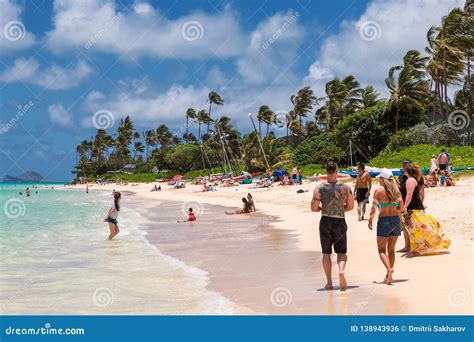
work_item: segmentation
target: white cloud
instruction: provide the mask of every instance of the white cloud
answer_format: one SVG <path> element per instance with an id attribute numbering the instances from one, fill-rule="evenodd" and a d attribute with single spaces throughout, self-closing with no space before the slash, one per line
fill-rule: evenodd
<path id="1" fill-rule="evenodd" d="M 354 75 L 363 85 L 370 84 L 375 85 L 382 94 L 387 92 L 384 81 L 391 66 L 398 65 L 406 52 L 411 49 L 417 49 L 422 52 L 427 45 L 426 33 L 431 25 L 439 25 L 442 17 L 448 13 L 449 9 L 455 6 L 463 6 L 465 0 L 394 0 L 389 2 L 380 0 L 374 0 L 357 21 L 347 21 L 342 24 L 340 32 L 327 38 L 322 45 L 319 57 L 310 68 L 304 82 L 309 83 L 316 89 L 322 89 L 328 75 L 344 77 L 350 74 Z"/>
<path id="2" fill-rule="evenodd" d="M 57 103 L 59 104 L 55 104 L 48 107 L 48 111 L 50 119 L 52 122 L 61 126 L 69 126 L 72 122 L 72 116 L 65 108 L 62 103 Z"/>
<path id="3" fill-rule="evenodd" d="M 194 12 L 176 19 L 170 19 L 146 2 L 135 2 L 130 11 L 119 12 L 115 2 L 111 0 L 97 0 L 81 1 L 55 0 L 54 7 L 53 30 L 47 34 L 46 39 L 49 46 L 55 53 L 80 48 L 132 57 L 150 56 L 155 57 L 190 59 L 208 57 L 225 58 L 237 55 L 245 45 L 245 37 L 242 32 L 235 13 L 228 7 L 218 14 L 210 14 L 199 11 Z M 182 30 L 185 24 L 191 22 L 199 25 L 189 25 L 185 35 Z"/>
<path id="4" fill-rule="evenodd" d="M 85 109 L 91 114 L 83 123 L 86 127 L 92 124 L 91 118 L 93 114 L 99 110 L 105 110 L 109 111 L 113 114 L 116 122 L 123 117 L 129 115 L 138 122 L 147 123 L 167 123 L 180 122 L 185 112 L 188 107 L 203 108 L 209 89 L 204 88 L 198 89 L 192 86 L 185 87 L 174 85 L 169 88 L 165 93 L 157 94 L 148 93 L 143 94 L 133 90 L 131 92 L 119 91 L 107 97 L 102 98 L 89 94 L 85 103 Z"/>
<path id="5" fill-rule="evenodd" d="M 162 123 L 169 125 L 175 132 L 184 125 L 186 109 L 190 107 L 207 110 L 208 106 L 206 99 L 210 90 L 206 88 L 196 88 L 192 86 L 186 87 L 175 85 L 161 94 L 151 90 L 144 94 L 138 94 L 134 91 L 128 92 L 119 91 L 106 97 L 96 91 L 91 92 L 84 103 L 84 108 L 89 114 L 83 121 L 83 127 L 92 127 L 92 115 L 99 110 L 107 110 L 113 114 L 115 123 L 128 114 L 141 127 L 155 127 Z M 260 106 L 265 104 L 270 105 L 274 111 L 288 111 L 291 105 L 290 96 L 296 91 L 290 87 L 282 86 L 273 86 L 264 88 L 257 86 L 242 85 L 214 89 L 222 96 L 225 102 L 224 106 L 213 106 L 212 117 L 215 118 L 225 115 L 230 117 L 237 122 L 238 128 L 244 130 L 251 127 L 247 114 L 251 112 L 255 114 Z M 134 87 L 130 83 L 130 88 Z"/>
<path id="6" fill-rule="evenodd" d="M 300 14 L 297 12 L 289 11 L 286 13 L 278 13 L 261 22 L 251 34 L 250 39 L 250 43 L 244 54 L 237 62 L 238 71 L 242 75 L 244 79 L 252 83 L 261 83 L 286 78 L 286 80 L 293 80 L 291 70 L 298 57 L 298 48 L 303 41 L 305 32 L 298 21 Z"/>
<path id="7" fill-rule="evenodd" d="M 91 74 L 92 70 L 90 66 L 83 61 L 79 61 L 73 68 L 64 68 L 55 64 L 54 64 L 47 68 L 43 69 L 35 58 L 26 59 L 20 58 L 15 60 L 13 66 L 8 69 L 3 71 L 0 75 L 0 82 L 10 83 L 11 82 L 24 82 L 37 85 L 50 90 L 60 90 L 69 89 L 79 85 L 81 81 Z"/>
<path id="8" fill-rule="evenodd" d="M 23 49 L 29 47 L 35 43 L 35 38 L 33 34 L 27 31 L 28 27 L 25 27 L 25 23 L 21 21 L 21 14 L 22 10 L 20 6 L 9 0 L 0 0 L 0 53 Z"/>

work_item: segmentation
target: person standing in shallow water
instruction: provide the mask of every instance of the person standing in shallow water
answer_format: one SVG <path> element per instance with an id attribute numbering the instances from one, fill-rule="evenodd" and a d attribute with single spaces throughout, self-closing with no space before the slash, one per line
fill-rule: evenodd
<path id="1" fill-rule="evenodd" d="M 332 268 L 331 256 L 333 247 L 336 254 L 339 271 L 339 283 L 341 291 L 347 288 L 346 278 L 344 274 L 347 261 L 347 226 L 345 220 L 345 212 L 352 210 L 354 206 L 354 200 L 350 186 L 338 181 L 337 176 L 337 164 L 333 162 L 326 163 L 327 181 L 320 184 L 315 188 L 311 204 L 311 210 L 314 212 L 322 212 L 319 229 L 321 246 L 323 255 L 322 261 L 327 281 L 325 289 L 329 290 L 333 289 L 331 272 Z"/>
<path id="2" fill-rule="evenodd" d="M 104 222 L 107 222 L 109 226 L 110 232 L 108 239 L 109 241 L 113 239 L 116 235 L 118 235 L 120 231 L 118 225 L 118 220 L 117 220 L 120 209 L 121 193 L 114 190 L 114 195 L 113 193 L 114 201 L 113 206 L 108 210 L 107 216 L 104 220 Z"/>

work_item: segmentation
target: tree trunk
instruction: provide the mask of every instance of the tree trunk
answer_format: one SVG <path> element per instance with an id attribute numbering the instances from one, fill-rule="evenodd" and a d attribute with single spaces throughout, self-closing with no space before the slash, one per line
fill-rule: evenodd
<path id="1" fill-rule="evenodd" d="M 398 132 L 399 124 L 399 98 L 397 98 L 397 107 L 395 121 L 395 132 Z"/>
<path id="2" fill-rule="evenodd" d="M 185 141 L 188 142 L 188 138 L 189 124 L 189 118 L 190 117 L 186 116 L 186 137 Z"/>
<path id="3" fill-rule="evenodd" d="M 199 123 L 198 126 L 198 142 L 201 141 L 201 123 Z"/>
<path id="4" fill-rule="evenodd" d="M 212 102 L 210 102 L 209 105 L 209 122 L 207 124 L 207 134 L 209 134 L 210 125 L 211 117 L 211 108 Z"/>

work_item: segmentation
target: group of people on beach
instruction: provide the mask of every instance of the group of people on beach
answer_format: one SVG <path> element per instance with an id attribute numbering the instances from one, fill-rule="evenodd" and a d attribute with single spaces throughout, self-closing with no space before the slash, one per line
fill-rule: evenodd
<path id="1" fill-rule="evenodd" d="M 397 183 L 392 172 L 387 169 L 382 170 L 378 177 L 381 187 L 376 190 L 374 194 L 368 224 L 368 228 L 372 230 L 374 226 L 373 221 L 378 210 L 379 216 L 376 226 L 377 236 L 377 247 L 380 258 L 387 271 L 383 282 L 390 285 L 393 281 L 393 276 L 395 260 L 395 248 L 398 238 L 403 231 L 405 242 L 404 248 L 398 251 L 417 255 L 434 254 L 448 249 L 451 242 L 436 219 L 425 211 L 424 200 L 424 182 L 420 168 L 409 160 L 405 160 L 402 164 L 402 174 Z M 315 188 L 311 204 L 311 211 L 322 213 L 319 229 L 323 258 L 322 262 L 327 280 L 325 290 L 333 289 L 331 273 L 332 265 L 331 259 L 332 249 L 337 255 L 337 262 L 339 270 L 339 285 L 341 290 L 345 290 L 347 286 L 345 275 L 345 268 L 347 261 L 347 226 L 344 213 L 353 210 L 355 199 L 358 204 L 358 215 L 359 221 L 364 220 L 366 205 L 369 201 L 372 182 L 362 163 L 358 168 L 359 173 L 353 194 L 350 186 L 338 180 L 337 175 L 338 168 L 336 163 L 330 161 L 326 166 L 327 180 Z"/>
<path id="2" fill-rule="evenodd" d="M 449 173 L 451 168 L 451 158 L 449 153 L 444 149 L 442 149 L 440 155 L 433 154 L 430 163 L 430 168 L 429 173 L 425 180 L 426 187 L 436 187 L 438 184 L 442 187 L 454 186 L 455 182 Z"/>

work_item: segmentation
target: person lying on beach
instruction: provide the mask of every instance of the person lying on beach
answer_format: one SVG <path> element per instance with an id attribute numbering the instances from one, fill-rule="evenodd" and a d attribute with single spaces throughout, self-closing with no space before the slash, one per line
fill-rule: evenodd
<path id="1" fill-rule="evenodd" d="M 381 187 L 375 191 L 368 224 L 368 229 L 373 230 L 373 221 L 378 207 L 379 211 L 379 216 L 377 224 L 377 245 L 380 258 L 387 271 L 384 282 L 389 285 L 393 282 L 392 276 L 394 271 L 395 255 L 395 249 L 398 237 L 401 235 L 401 226 L 400 215 L 404 210 L 404 205 L 401 194 L 390 170 L 385 169 L 378 175 Z"/>
<path id="2" fill-rule="evenodd" d="M 193 208 L 189 208 L 188 211 L 188 219 L 183 221 L 178 220 L 177 223 L 182 223 L 196 221 L 197 219 L 193 211 Z"/>
<path id="3" fill-rule="evenodd" d="M 248 200 L 250 212 L 254 212 L 256 211 L 255 204 L 255 203 L 251 194 L 252 193 L 248 193 L 247 198 L 247 202 Z"/>
<path id="4" fill-rule="evenodd" d="M 114 199 L 114 203 L 112 207 L 110 208 L 104 221 L 108 223 L 110 231 L 110 234 L 108 238 L 109 241 L 113 239 L 116 235 L 118 235 L 120 231 L 118 226 L 118 222 L 117 220 L 120 209 L 121 193 L 119 192 L 115 192 L 115 190 L 113 195 Z"/>
<path id="5" fill-rule="evenodd" d="M 238 214 L 247 214 L 251 212 L 250 205 L 247 199 L 245 197 L 243 198 L 242 199 L 243 204 L 244 203 L 242 208 L 237 209 L 233 212 L 225 211 L 225 214 L 229 215 Z"/>
<path id="6" fill-rule="evenodd" d="M 151 192 L 156 191 L 161 191 L 161 184 L 158 188 L 155 183 L 154 187 L 149 191 L 153 191 Z"/>

